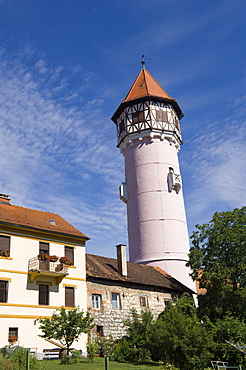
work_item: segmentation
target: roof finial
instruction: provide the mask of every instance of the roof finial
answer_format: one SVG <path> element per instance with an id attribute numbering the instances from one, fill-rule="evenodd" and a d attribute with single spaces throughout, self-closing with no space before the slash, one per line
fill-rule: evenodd
<path id="1" fill-rule="evenodd" d="M 142 69 L 145 69 L 145 66 L 144 55 L 142 55 L 142 59 L 141 63 L 142 65 Z"/>

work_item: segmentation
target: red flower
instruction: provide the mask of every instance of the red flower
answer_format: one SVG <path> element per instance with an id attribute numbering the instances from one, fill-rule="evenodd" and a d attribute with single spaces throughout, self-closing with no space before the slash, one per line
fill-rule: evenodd
<path id="1" fill-rule="evenodd" d="M 13 343 L 17 341 L 18 338 L 15 336 L 11 336 L 12 337 L 9 337 L 8 341 L 10 342 L 8 343 Z"/>
<path id="2" fill-rule="evenodd" d="M 64 256 L 65 257 L 60 257 L 59 262 L 64 264 L 67 265 L 72 265 L 75 263 L 73 261 L 68 258 Z"/>
<path id="3" fill-rule="evenodd" d="M 49 260 L 52 262 L 56 262 L 57 261 L 59 257 L 55 255 L 51 255 L 50 257 L 49 255 Z"/>
<path id="4" fill-rule="evenodd" d="M 38 257 L 39 260 L 48 260 L 49 261 L 50 260 L 50 256 L 47 254 L 39 254 Z"/>

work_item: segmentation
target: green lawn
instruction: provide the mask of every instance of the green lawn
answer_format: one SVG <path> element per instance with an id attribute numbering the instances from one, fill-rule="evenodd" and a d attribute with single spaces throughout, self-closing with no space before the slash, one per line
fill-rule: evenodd
<path id="1" fill-rule="evenodd" d="M 40 369 L 43 370 L 99 370 L 105 370 L 105 365 L 104 358 L 97 358 L 91 363 L 84 359 L 78 364 L 64 365 L 60 365 L 60 360 L 46 360 L 40 361 Z M 162 368 L 159 364 L 140 365 L 136 365 L 125 363 L 121 363 L 110 361 L 109 364 L 109 370 L 152 370 L 156 369 L 157 370 L 161 370 Z"/>

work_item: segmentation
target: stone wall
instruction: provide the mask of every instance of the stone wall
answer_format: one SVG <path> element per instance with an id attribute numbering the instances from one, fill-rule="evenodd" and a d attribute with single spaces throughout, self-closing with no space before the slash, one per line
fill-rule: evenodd
<path id="1" fill-rule="evenodd" d="M 152 312 L 155 318 L 164 310 L 166 305 L 171 301 L 175 301 L 178 297 L 178 295 L 172 294 L 154 288 L 150 290 L 143 287 L 138 287 L 133 284 L 129 287 L 118 284 L 108 283 L 91 282 L 87 280 L 88 308 L 91 308 L 91 313 L 94 318 L 95 326 L 92 332 L 92 336 L 103 335 L 107 338 L 110 334 L 115 339 L 119 338 L 125 334 L 125 329 L 123 322 L 131 317 L 130 312 L 131 308 L 135 308 L 139 312 L 143 309 L 145 304 Z M 93 295 L 100 295 L 100 307 L 97 309 L 93 308 L 92 299 Z M 112 294 L 118 294 L 119 300 L 119 308 L 113 308 L 112 303 Z"/>

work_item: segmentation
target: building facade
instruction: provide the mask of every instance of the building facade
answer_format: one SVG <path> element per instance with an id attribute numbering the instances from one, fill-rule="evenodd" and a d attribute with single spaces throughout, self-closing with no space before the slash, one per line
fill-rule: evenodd
<path id="1" fill-rule="evenodd" d="M 143 67 L 124 100 L 117 109 L 112 118 L 117 127 L 118 145 L 125 159 L 125 180 L 120 187 L 120 196 L 127 206 L 127 216 L 129 251 L 130 261 L 151 266 L 158 266 L 190 288 L 195 290 L 195 286 L 189 275 L 189 269 L 186 265 L 188 260 L 189 240 L 182 188 L 182 184 L 178 158 L 178 152 L 182 143 L 180 124 L 183 113 L 176 100 L 171 98 L 147 70 Z"/>
<path id="2" fill-rule="evenodd" d="M 40 355 L 44 349 L 55 348 L 57 343 L 51 343 L 38 336 L 40 332 L 38 322 L 38 318 L 50 317 L 54 311 L 62 306 L 69 308 L 79 305 L 83 310 L 87 310 L 85 259 L 85 243 L 88 238 L 58 215 L 53 213 L 43 212 L 12 205 L 8 196 L 1 194 L 0 199 L 0 323 L 1 327 L 0 334 L 0 347 L 4 347 L 10 343 L 15 343 L 27 347 L 31 347 L 33 352 Z M 86 335 L 82 335 L 79 342 L 75 343 L 76 347 L 85 351 L 86 345 Z"/>
<path id="3" fill-rule="evenodd" d="M 112 336 L 115 340 L 125 334 L 125 330 L 124 321 L 131 318 L 131 309 L 135 308 L 138 313 L 147 308 L 151 310 L 155 318 L 162 312 L 169 303 L 174 302 L 185 292 L 189 294 L 194 294 L 191 290 L 183 285 L 159 268 L 128 262 L 124 259 L 125 247 L 121 245 L 116 247 L 123 250 L 123 258 L 118 257 L 122 254 L 118 253 L 117 259 L 110 258 L 88 254 L 86 256 L 87 284 L 87 295 L 88 306 L 94 319 L 95 326 L 92 330 L 92 336 Z"/>

